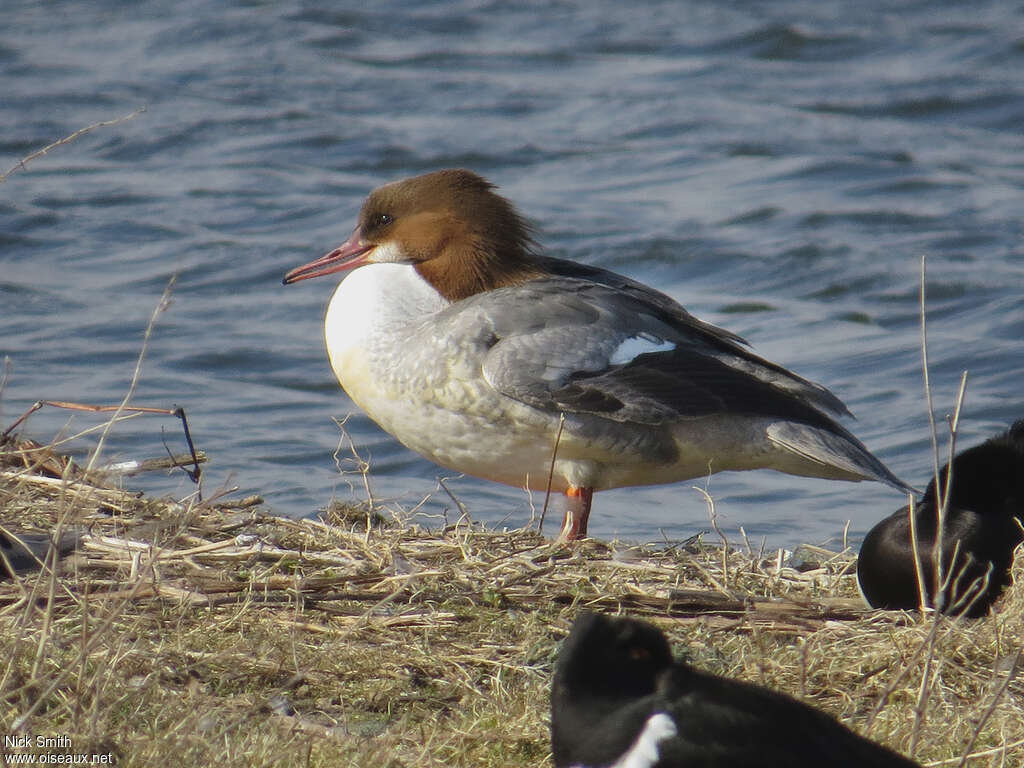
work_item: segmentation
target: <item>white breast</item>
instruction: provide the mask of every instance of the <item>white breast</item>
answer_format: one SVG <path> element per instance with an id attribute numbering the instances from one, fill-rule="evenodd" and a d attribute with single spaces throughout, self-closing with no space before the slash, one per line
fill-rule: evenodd
<path id="1" fill-rule="evenodd" d="M 412 340 L 417 330 L 448 304 L 409 264 L 379 263 L 364 266 L 351 273 L 341 282 L 330 301 L 325 320 L 325 338 L 331 365 L 339 382 L 354 402 L 385 429 L 403 440 L 409 427 L 403 423 L 414 409 L 409 407 L 418 397 L 413 391 L 419 386 L 428 387 L 439 372 L 416 354 L 417 346 Z"/>
<path id="2" fill-rule="evenodd" d="M 346 356 L 373 345 L 385 337 L 406 334 L 410 327 L 444 308 L 449 303 L 409 264 L 379 263 L 364 266 L 350 273 L 338 286 L 329 304 L 325 321 L 325 338 L 332 365 L 340 380 L 339 363 L 343 363 Z"/>
<path id="3" fill-rule="evenodd" d="M 558 428 L 557 417 L 497 393 L 482 374 L 482 359 L 487 347 L 481 340 L 480 318 L 473 313 L 438 324 L 437 315 L 451 305 L 408 264 L 378 263 L 356 269 L 342 281 L 331 300 L 325 322 L 325 336 L 332 369 L 350 398 L 374 421 L 408 447 L 439 464 L 459 471 L 515 485 L 544 488 L 550 465 L 549 449 Z M 566 485 L 556 478 L 552 489 L 562 491 Z"/>

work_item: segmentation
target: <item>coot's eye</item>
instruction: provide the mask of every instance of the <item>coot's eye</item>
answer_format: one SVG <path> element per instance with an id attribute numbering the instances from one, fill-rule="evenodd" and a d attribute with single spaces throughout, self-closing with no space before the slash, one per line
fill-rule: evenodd
<path id="1" fill-rule="evenodd" d="M 643 662 L 649 661 L 652 657 L 651 652 L 646 648 L 639 646 L 634 646 L 629 649 L 629 657 L 632 661 Z"/>
<path id="2" fill-rule="evenodd" d="M 380 228 L 385 227 L 392 223 L 393 219 L 388 213 L 380 213 L 374 215 L 371 221 L 372 225 L 376 228 Z"/>

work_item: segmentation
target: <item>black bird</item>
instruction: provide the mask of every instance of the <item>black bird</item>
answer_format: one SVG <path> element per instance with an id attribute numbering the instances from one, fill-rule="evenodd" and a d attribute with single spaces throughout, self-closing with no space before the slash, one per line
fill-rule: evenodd
<path id="1" fill-rule="evenodd" d="M 915 509 L 918 549 L 928 603 L 947 613 L 978 617 L 986 615 L 1009 581 L 1014 550 L 1024 539 L 1024 419 L 1020 419 L 1007 431 L 961 453 L 952 460 L 952 483 L 942 542 L 943 574 L 952 573 L 951 589 L 944 591 L 941 606 L 936 606 L 935 576 L 932 555 L 936 535 L 938 498 L 933 478 Z M 873 608 L 910 609 L 919 607 L 920 597 L 911 541 L 908 506 L 874 526 L 864 539 L 858 559 L 858 579 L 863 595 Z M 940 470 L 940 491 L 945 492 L 948 465 Z"/>
<path id="2" fill-rule="evenodd" d="M 552 749 L 555 768 L 838 768 L 911 768 L 915 763 L 850 731 L 830 716 L 788 696 L 758 686 L 698 671 L 680 661 L 673 661 L 667 639 L 656 627 L 643 621 L 586 613 L 579 615 L 560 651 L 555 670 L 552 693 Z"/>
<path id="3" fill-rule="evenodd" d="M 10 532 L 10 536 L 0 530 L 0 579 L 12 577 L 16 574 L 21 574 L 40 570 L 45 561 L 49 550 L 54 544 L 50 535 L 44 533 Z M 82 532 L 75 529 L 65 531 L 56 545 L 58 557 L 62 557 L 74 551 L 82 539 Z"/>

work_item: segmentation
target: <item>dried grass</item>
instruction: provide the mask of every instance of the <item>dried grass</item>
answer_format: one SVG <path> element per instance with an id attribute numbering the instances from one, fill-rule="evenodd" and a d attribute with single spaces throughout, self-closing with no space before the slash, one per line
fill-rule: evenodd
<path id="1" fill-rule="evenodd" d="M 50 571 L 0 584 L 0 644 L 6 661 L 0 679 L 0 721 L 5 732 L 71 737 L 74 752 L 111 752 L 121 765 L 186 764 L 256 765 L 535 766 L 548 763 L 548 683 L 557 646 L 580 607 L 649 617 L 667 632 L 678 651 L 700 667 L 788 692 L 839 717 L 858 731 L 933 765 L 957 765 L 971 744 L 970 767 L 1024 765 L 1024 685 L 1012 677 L 1024 628 L 1024 589 L 1019 578 L 992 617 L 972 623 L 910 613 L 865 611 L 856 592 L 852 553 L 803 548 L 802 560 L 818 560 L 816 567 L 797 572 L 779 552 L 766 555 L 692 541 L 670 546 L 630 547 L 591 540 L 567 548 L 528 530 L 495 531 L 464 523 L 439 530 L 386 522 L 375 508 L 335 505 L 319 520 L 288 520 L 265 515 L 255 498 L 232 503 L 148 499 L 122 490 L 41 448 L 11 439 L 0 447 L 0 502 L 5 526 L 46 531 L 75 524 L 87 530 L 78 553 Z"/>

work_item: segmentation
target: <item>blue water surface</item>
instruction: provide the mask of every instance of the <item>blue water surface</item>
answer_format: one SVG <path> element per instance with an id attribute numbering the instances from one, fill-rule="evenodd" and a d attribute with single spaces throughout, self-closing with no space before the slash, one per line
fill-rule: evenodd
<path id="1" fill-rule="evenodd" d="M 539 239 L 551 253 L 613 269 L 664 289 L 700 317 L 745 336 L 757 352 L 833 389 L 859 418 L 847 425 L 898 474 L 919 487 L 927 481 L 932 456 L 921 371 L 919 304 L 921 256 L 927 256 L 928 337 L 937 418 L 951 412 L 961 372 L 969 371 L 960 445 L 975 443 L 1023 416 L 1024 330 L 1024 8 L 1017 3 L 749 2 L 395 2 L 5 1 L 0 8 L 0 173 L 36 150 L 87 125 L 146 109 L 131 120 L 97 128 L 13 171 L 0 187 L 0 353 L 5 360 L 0 423 L 7 424 L 38 398 L 116 404 L 128 390 L 147 323 L 171 277 L 177 276 L 170 305 L 155 322 L 133 403 L 187 408 L 198 446 L 210 455 L 204 491 L 236 485 L 282 515 L 308 516 L 334 498 L 361 498 L 365 492 L 345 447 L 333 417 L 342 418 L 361 456 L 370 460 L 373 493 L 390 506 L 455 519 L 459 513 L 436 479 L 451 474 L 407 451 L 360 413 L 337 387 L 323 351 L 322 315 L 333 286 L 331 278 L 282 288 L 281 275 L 344 241 L 366 192 L 385 181 L 444 167 L 465 166 L 489 177 L 537 224 Z M 764 471 L 715 475 L 707 483 L 723 530 L 774 546 L 837 540 L 848 520 L 854 539 L 904 500 L 887 487 L 798 478 Z M 591 534 L 646 540 L 685 537 L 709 526 L 700 481 L 606 492 L 596 498 Z M 445 481 L 476 520 L 520 526 L 531 518 L 531 501 L 523 491 L 467 477 Z M 173 420 L 147 416 L 119 424 L 108 439 L 104 460 L 127 460 L 184 448 Z M 86 430 L 102 417 L 47 409 L 32 416 L 24 431 L 41 441 Z M 181 475 L 133 478 L 131 486 L 184 496 L 190 485 Z M 68 444 L 81 455 L 96 443 L 88 434 Z"/>

